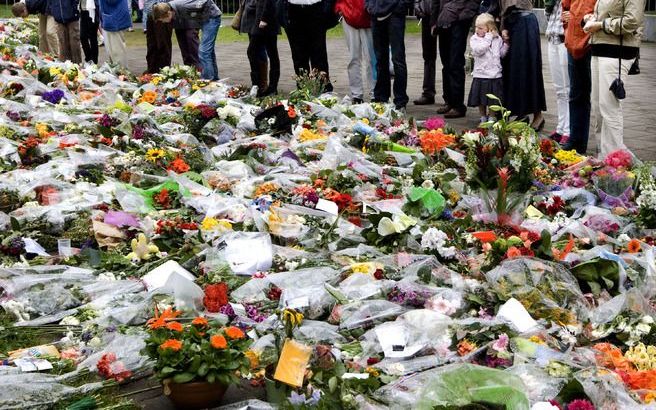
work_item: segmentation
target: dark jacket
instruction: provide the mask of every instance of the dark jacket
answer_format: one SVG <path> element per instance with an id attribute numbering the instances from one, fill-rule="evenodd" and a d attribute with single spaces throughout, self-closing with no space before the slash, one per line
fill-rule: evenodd
<path id="1" fill-rule="evenodd" d="M 47 6 L 48 4 L 46 0 L 26 0 L 25 3 L 27 10 L 30 15 L 39 14 L 46 14 L 47 12 Z"/>
<path id="2" fill-rule="evenodd" d="M 458 22 L 463 21 L 471 21 L 478 13 L 480 5 L 480 1 L 476 0 L 432 0 L 431 11 L 431 26 L 440 29 L 445 29 Z"/>
<path id="3" fill-rule="evenodd" d="M 276 0 L 246 0 L 243 7 L 242 16 L 240 27 L 240 32 L 252 35 L 264 35 L 266 34 L 277 35 L 280 29 L 278 19 L 276 4 Z M 259 28 L 260 21 L 267 22 L 266 28 Z"/>
<path id="4" fill-rule="evenodd" d="M 131 16 L 128 7 L 127 0 L 99 0 L 100 20 L 102 29 L 111 32 L 117 32 L 126 30 L 132 26 Z"/>
<path id="5" fill-rule="evenodd" d="M 392 13 L 403 13 L 405 14 L 408 8 L 412 3 L 411 1 L 403 0 L 365 0 L 365 6 L 366 10 L 373 18 L 382 17 L 386 16 Z"/>
<path id="6" fill-rule="evenodd" d="M 52 16 L 57 23 L 66 24 L 79 20 L 79 5 L 78 0 L 47 0 L 47 14 Z"/>

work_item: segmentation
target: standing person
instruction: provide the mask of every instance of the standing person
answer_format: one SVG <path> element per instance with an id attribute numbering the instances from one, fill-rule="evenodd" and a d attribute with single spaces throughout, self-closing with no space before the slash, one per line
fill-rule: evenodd
<path id="1" fill-rule="evenodd" d="M 465 93 L 465 54 L 468 35 L 474 17 L 478 11 L 481 2 L 474 0 L 432 0 L 432 11 L 431 26 L 438 36 L 438 45 L 440 57 L 443 66 L 442 71 L 443 95 L 445 101 L 444 105 L 438 105 L 437 114 L 444 114 L 444 118 L 460 118 L 466 116 L 466 107 L 464 103 Z"/>
<path id="2" fill-rule="evenodd" d="M 221 11 L 213 0 L 174 0 L 168 3 L 159 3 L 154 6 L 152 10 L 154 20 L 166 23 L 170 23 L 175 18 L 191 21 L 200 25 L 202 34 L 200 41 L 199 53 L 200 63 L 202 67 L 201 77 L 206 80 L 215 81 L 219 79 L 215 48 L 215 44 L 218 32 L 221 22 Z"/>
<path id="3" fill-rule="evenodd" d="M 377 77 L 376 84 L 374 88 L 374 101 L 387 103 L 392 93 L 391 80 L 389 68 L 390 53 L 389 51 L 391 46 L 391 58 L 394 69 L 393 100 L 395 107 L 399 110 L 404 111 L 409 100 L 407 93 L 407 70 L 404 39 L 406 17 L 406 12 L 409 6 L 406 0 L 365 0 L 366 9 L 372 17 L 372 31 L 374 47 L 376 57 Z"/>
<path id="4" fill-rule="evenodd" d="M 173 22 L 173 26 L 184 65 L 195 67 L 200 72 L 202 69 L 199 56 L 199 43 L 200 45 L 199 34 L 200 24 L 195 21 L 176 18 Z"/>
<path id="5" fill-rule="evenodd" d="M 575 150 L 581 154 L 585 154 L 587 150 L 590 128 L 591 100 L 592 81 L 591 68 L 591 51 L 589 43 L 590 34 L 583 32 L 583 16 L 593 12 L 596 0 L 562 0 L 562 18 L 565 29 L 565 45 L 568 51 L 568 67 L 570 83 L 569 98 L 570 127 L 568 140 L 564 143 L 563 150 Z"/>
<path id="6" fill-rule="evenodd" d="M 645 0 L 597 0 L 594 13 L 584 17 L 585 25 L 583 30 L 592 34 L 590 40 L 592 55 L 592 103 L 596 121 L 595 129 L 600 146 L 600 156 L 603 158 L 615 150 L 626 149 L 623 139 L 623 114 L 621 100 L 625 98 L 623 84 L 619 91 L 618 79 L 625 81 L 628 77 L 628 70 L 639 55 L 640 38 L 638 31 L 644 24 Z"/>
<path id="7" fill-rule="evenodd" d="M 81 0 L 80 5 L 80 38 L 86 62 L 92 62 L 98 65 L 99 47 L 98 42 L 99 16 L 97 0 Z"/>
<path id="8" fill-rule="evenodd" d="M 364 0 L 337 0 L 335 4 L 335 12 L 342 17 L 342 25 L 345 36 L 349 57 L 347 68 L 348 72 L 350 95 L 353 103 L 358 104 L 364 102 L 364 82 L 368 90 L 373 91 L 374 85 L 375 59 L 374 55 L 373 38 L 371 28 L 371 18 L 365 9 Z M 363 83 L 362 72 L 364 67 L 365 80 Z"/>
<path id="9" fill-rule="evenodd" d="M 333 22 L 332 18 L 328 18 L 325 8 L 331 0 L 282 0 L 287 1 L 286 5 L 287 11 L 286 20 L 283 24 L 287 35 L 291 51 L 294 69 L 297 76 L 315 70 L 325 76 L 324 91 L 333 92 L 333 87 L 330 81 L 328 60 L 326 44 L 326 31 Z"/>
<path id="10" fill-rule="evenodd" d="M 107 53 L 109 62 L 114 64 L 118 64 L 123 67 L 127 67 L 127 61 L 126 46 L 124 36 L 125 31 L 131 27 L 132 23 L 127 0 L 99 0 L 99 5 L 101 25 L 103 32 L 105 49 Z"/>
<path id="11" fill-rule="evenodd" d="M 558 142 L 566 141 L 568 137 L 570 125 L 569 110 L 569 78 L 567 50 L 564 43 L 565 37 L 562 16 L 561 0 L 547 0 L 545 3 L 545 10 L 548 20 L 545 34 L 548 44 L 548 55 L 552 80 L 556 92 L 556 96 L 558 115 L 558 123 L 556 129 L 549 137 Z"/>
<path id="12" fill-rule="evenodd" d="M 277 37 L 280 29 L 278 20 L 275 0 L 245 0 L 241 23 L 240 32 L 247 33 L 249 38 L 249 43 L 247 51 L 247 55 L 250 63 L 252 84 L 258 87 L 257 95 L 261 97 L 276 94 L 280 73 L 280 61 L 277 48 Z"/>
<path id="13" fill-rule="evenodd" d="M 38 48 L 40 52 L 57 56 L 59 53 L 57 29 L 57 25 L 53 17 L 47 14 L 47 2 L 44 0 L 27 0 L 24 2 L 17 2 L 13 4 L 11 9 L 13 16 L 21 18 L 25 18 L 32 14 L 39 14 L 39 37 Z"/>
<path id="14" fill-rule="evenodd" d="M 474 59 L 473 80 L 467 106 L 479 108 L 480 118 L 481 123 L 492 121 L 493 117 L 488 117 L 488 106 L 495 102 L 488 99 L 487 95 L 492 94 L 503 101 L 503 85 L 501 60 L 506 54 L 508 50 L 508 44 L 499 35 L 493 16 L 487 13 L 483 13 L 476 18 L 475 25 L 475 33 L 470 40 L 470 45 Z"/>
<path id="15" fill-rule="evenodd" d="M 436 70 L 437 48 L 437 38 L 433 33 L 431 26 L 431 0 L 415 0 L 415 16 L 420 19 L 421 23 L 422 55 L 424 63 L 423 74 L 422 95 L 417 99 L 412 102 L 416 105 L 430 105 L 434 104 L 436 91 L 435 86 Z"/>
<path id="16" fill-rule="evenodd" d="M 146 54 L 147 68 L 146 72 L 152 74 L 158 73 L 163 68 L 171 65 L 172 57 L 172 39 L 173 23 L 166 23 L 155 20 L 152 11 L 153 6 L 160 0 L 146 0 L 144 4 L 144 12 L 146 32 L 146 41 L 147 49 Z"/>
<path id="17" fill-rule="evenodd" d="M 79 6 L 77 0 L 47 0 L 48 14 L 52 15 L 57 24 L 57 30 L 59 49 L 59 58 L 63 61 L 70 61 L 74 63 L 82 63 L 82 56 L 80 38 Z"/>
<path id="18" fill-rule="evenodd" d="M 544 128 L 545 122 L 542 112 L 546 110 L 546 101 L 542 71 L 542 64 L 541 43 L 539 25 L 536 17 L 531 11 L 533 7 L 531 0 L 501 0 L 502 16 L 502 35 L 510 44 L 509 52 L 503 62 L 504 101 L 504 106 L 520 119 L 532 114 L 531 128 L 539 132 Z"/>

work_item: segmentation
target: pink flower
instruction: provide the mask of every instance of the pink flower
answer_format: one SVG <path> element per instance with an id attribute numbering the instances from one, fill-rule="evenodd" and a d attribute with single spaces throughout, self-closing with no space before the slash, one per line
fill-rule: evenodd
<path id="1" fill-rule="evenodd" d="M 443 118 L 439 117 L 432 117 L 427 119 L 426 119 L 424 123 L 424 127 L 429 130 L 434 130 L 443 128 L 445 124 L 445 120 Z"/>
<path id="2" fill-rule="evenodd" d="M 445 315 L 450 315 L 456 312 L 457 306 L 448 300 L 440 296 L 435 296 L 428 300 L 425 304 L 425 308 Z"/>
<path id="3" fill-rule="evenodd" d="M 590 401 L 582 399 L 576 399 L 578 400 L 574 400 L 567 405 L 567 410 L 595 410 L 595 407 Z"/>
<path id="4" fill-rule="evenodd" d="M 605 159 L 605 165 L 615 168 L 629 168 L 632 166 L 633 158 L 632 154 L 626 150 L 617 150 L 610 153 Z"/>
<path id="5" fill-rule="evenodd" d="M 492 346 L 494 350 L 499 351 L 497 352 L 505 351 L 507 348 L 509 340 L 507 334 L 503 333 L 501 334 L 500 334 L 498 339 L 496 340 Z"/>

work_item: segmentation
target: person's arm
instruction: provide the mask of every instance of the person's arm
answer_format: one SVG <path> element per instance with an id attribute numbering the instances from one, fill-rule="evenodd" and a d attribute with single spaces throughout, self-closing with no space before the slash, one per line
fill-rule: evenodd
<path id="1" fill-rule="evenodd" d="M 500 51 L 499 53 L 501 58 L 504 58 L 507 54 L 509 50 L 509 46 L 508 42 L 507 42 L 502 39 L 501 40 L 501 44 Z"/>
<path id="2" fill-rule="evenodd" d="M 491 33 L 487 33 L 484 37 L 480 37 L 475 34 L 471 36 L 470 41 L 470 45 L 472 52 L 475 57 L 480 57 L 484 56 L 489 49 L 492 43 L 493 38 Z"/>
<path id="3" fill-rule="evenodd" d="M 617 17 L 610 17 L 605 19 L 600 22 L 601 26 L 600 28 L 607 34 L 613 34 L 618 36 L 622 33 L 635 33 L 640 27 L 644 19 L 645 0 L 617 0 L 620 1 L 625 1 L 624 10 L 624 15 Z"/>
<path id="4" fill-rule="evenodd" d="M 436 32 L 437 22 L 439 14 L 440 8 L 440 0 L 431 0 L 431 9 L 430 24 L 433 35 L 434 35 L 438 34 Z"/>

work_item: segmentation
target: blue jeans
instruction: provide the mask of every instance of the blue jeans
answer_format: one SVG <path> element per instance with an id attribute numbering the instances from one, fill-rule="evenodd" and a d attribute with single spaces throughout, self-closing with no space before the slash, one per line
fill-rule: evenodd
<path id="1" fill-rule="evenodd" d="M 218 69 L 215 50 L 215 44 L 219 28 L 221 24 L 221 16 L 209 18 L 201 27 L 201 36 L 199 50 L 199 56 L 202 69 L 201 78 L 203 79 L 215 81 L 219 79 L 218 73 Z"/>
<path id="2" fill-rule="evenodd" d="M 587 148 L 590 124 L 592 79 L 591 81 L 591 53 L 589 50 L 581 59 L 575 59 L 568 53 L 568 65 L 570 80 L 569 105 L 570 117 L 570 132 L 569 139 L 564 148 L 569 150 L 574 149 L 581 154 L 586 154 Z"/>
<path id="3" fill-rule="evenodd" d="M 407 86 L 407 69 L 405 51 L 404 36 L 406 19 L 405 13 L 396 11 L 385 20 L 380 21 L 374 17 L 372 20 L 372 30 L 374 49 L 377 63 L 376 70 L 377 74 L 376 79 L 376 84 L 374 88 L 374 100 L 378 102 L 388 102 L 391 92 L 391 80 L 389 68 L 389 50 L 391 49 L 393 67 L 394 67 L 394 82 L 393 87 L 394 99 L 394 103 L 397 108 L 405 107 L 409 99 L 406 92 Z"/>

